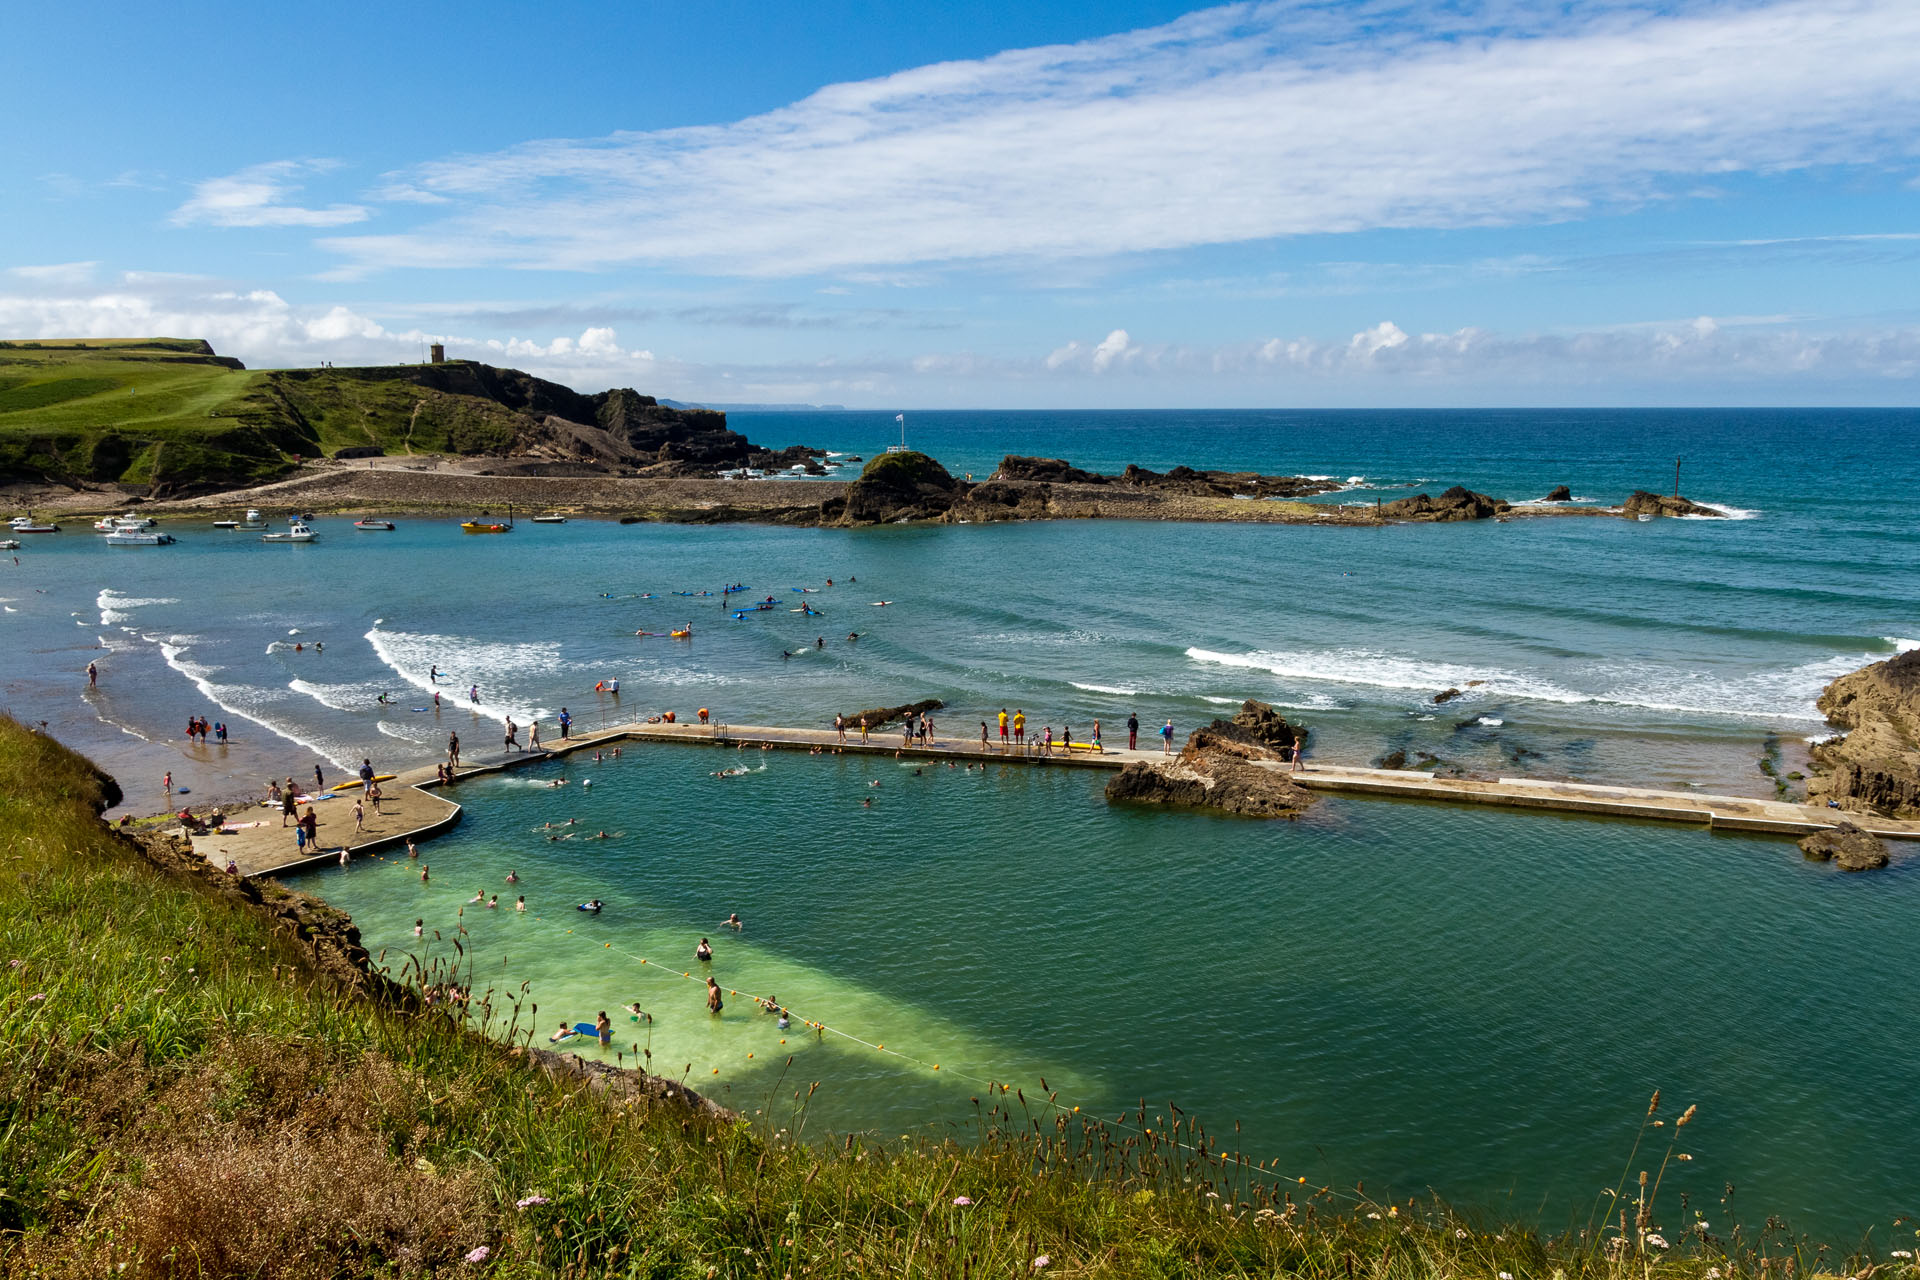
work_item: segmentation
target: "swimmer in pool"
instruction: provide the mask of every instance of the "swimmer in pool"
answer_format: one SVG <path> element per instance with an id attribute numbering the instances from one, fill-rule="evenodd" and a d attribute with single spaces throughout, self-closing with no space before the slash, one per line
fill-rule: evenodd
<path id="1" fill-rule="evenodd" d="M 703 963 L 711 961 L 713 952 L 708 939 L 703 936 L 696 948 L 696 960 Z"/>
<path id="2" fill-rule="evenodd" d="M 743 929 L 743 922 L 737 913 L 730 913 L 729 917 L 723 923 L 737 931 Z"/>

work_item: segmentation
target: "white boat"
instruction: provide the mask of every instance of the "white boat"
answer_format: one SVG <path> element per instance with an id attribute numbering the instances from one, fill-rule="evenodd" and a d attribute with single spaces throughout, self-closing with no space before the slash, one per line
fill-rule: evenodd
<path id="1" fill-rule="evenodd" d="M 105 517 L 95 522 L 93 526 L 96 530 L 109 533 L 120 530 L 137 530 L 155 527 L 157 523 L 154 519 L 129 513 L 124 515 Z"/>
<path id="2" fill-rule="evenodd" d="M 263 533 L 262 541 L 290 543 L 305 543 L 317 540 L 318 535 L 306 523 L 295 520 L 286 531 Z"/>
<path id="3" fill-rule="evenodd" d="M 394 523 L 390 521 L 368 517 L 359 519 L 354 522 L 353 527 L 359 530 L 376 531 L 393 531 L 395 527 Z"/>
<path id="4" fill-rule="evenodd" d="M 213 521 L 213 527 L 217 529 L 225 529 L 229 530 L 236 529 L 239 525 L 240 521 L 231 520 Z"/>
<path id="5" fill-rule="evenodd" d="M 59 533 L 59 526 L 54 523 L 37 521 L 30 516 L 14 517 L 9 523 L 9 528 L 16 533 Z"/>
<path id="6" fill-rule="evenodd" d="M 14 551 L 20 549 L 21 543 L 16 539 L 0 539 L 0 551 Z"/>
<path id="7" fill-rule="evenodd" d="M 120 528 L 108 533 L 103 541 L 110 545 L 139 546 L 155 546 L 172 544 L 176 541 L 172 535 L 157 529 L 145 528 Z"/>
<path id="8" fill-rule="evenodd" d="M 548 514 L 537 515 L 531 518 L 533 523 L 550 524 L 565 524 L 568 518 L 564 515 L 556 513 L 546 513 Z"/>
<path id="9" fill-rule="evenodd" d="M 245 513 L 245 519 L 232 527 L 242 531 L 264 531 L 268 526 L 257 509 L 248 509 Z"/>

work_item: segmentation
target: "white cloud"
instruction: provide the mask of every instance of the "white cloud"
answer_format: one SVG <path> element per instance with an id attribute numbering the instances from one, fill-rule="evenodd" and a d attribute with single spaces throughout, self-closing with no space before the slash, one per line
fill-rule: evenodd
<path id="1" fill-rule="evenodd" d="M 9 267 L 5 273 L 27 281 L 43 284 L 58 285 L 82 283 L 92 279 L 95 271 L 100 264 L 96 261 L 80 261 L 66 263 Z"/>
<path id="2" fill-rule="evenodd" d="M 371 215 L 366 206 L 336 203 L 317 210 L 287 203 L 302 190 L 297 178 L 304 174 L 325 172 L 338 166 L 326 161 L 286 160 L 255 165 L 228 176 L 205 180 L 196 185 L 193 196 L 175 211 L 171 220 L 177 225 L 205 224 L 226 227 L 297 227 L 332 228 L 364 221 Z"/>
<path id="3" fill-rule="evenodd" d="M 389 176 L 393 191 L 450 201 L 448 216 L 415 234 L 336 237 L 327 242 L 354 267 L 496 265 L 575 269 L 652 262 L 729 275 L 886 274 L 911 265 L 985 259 L 1056 260 L 1380 227 L 1459 227 L 1560 219 L 1652 198 L 1699 198 L 1703 180 L 1831 164 L 1910 164 L 1920 132 L 1920 7 L 1909 0 L 1683 0 L 1656 8 L 1612 0 L 1469 0 L 1447 6 L 1289 1 L 1205 10 L 1164 26 L 1085 42 L 923 67 L 875 80 L 830 86 L 787 108 L 729 125 L 534 142 L 497 153 L 449 158 Z"/>

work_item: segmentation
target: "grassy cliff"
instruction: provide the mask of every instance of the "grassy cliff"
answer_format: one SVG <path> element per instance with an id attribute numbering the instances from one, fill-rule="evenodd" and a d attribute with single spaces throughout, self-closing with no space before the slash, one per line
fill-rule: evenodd
<path id="1" fill-rule="evenodd" d="M 1552 1240 L 1460 1219 L 1433 1203 L 1374 1204 L 1348 1193 L 1278 1180 L 1219 1155 L 1178 1113 L 1143 1111 L 1120 1126 L 1078 1125 L 1037 1094 L 982 1097 L 979 1130 L 968 1141 L 886 1144 L 814 1133 L 800 1146 L 808 1086 L 788 1079 L 780 1117 L 753 1121 L 560 1076 L 496 1040 L 475 1035 L 351 964 L 354 939 L 337 913 L 271 885 L 245 885 L 175 854 L 133 847 L 95 819 L 113 784 L 56 744 L 0 717 L 0 1227 L 0 1276 L 911 1276 L 1299 1276 L 1319 1280 L 1575 1280 L 1725 1277 L 1817 1273 L 1821 1259 L 1784 1243 L 1673 1237 L 1672 1251 L 1611 1233 Z M 474 993 L 493 1019 L 519 1014 L 522 991 Z M 1643 1124 L 1648 1150 L 1668 1140 Z"/>

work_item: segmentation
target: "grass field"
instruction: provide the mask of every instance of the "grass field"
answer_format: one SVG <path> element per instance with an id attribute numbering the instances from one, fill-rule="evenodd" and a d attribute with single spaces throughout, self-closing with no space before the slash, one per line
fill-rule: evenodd
<path id="1" fill-rule="evenodd" d="M 1556 1239 L 1455 1215 L 1435 1201 L 1376 1204 L 1354 1189 L 1308 1186 L 1238 1162 L 1169 1107 L 1093 1124 L 1055 1110 L 1039 1089 L 983 1095 L 977 1129 L 956 1138 L 882 1142 L 806 1130 L 807 1083 L 784 1079 L 761 1116 L 719 1120 L 675 1102 L 619 1098 L 550 1076 L 507 1047 L 508 1027 L 536 1020 L 526 991 L 472 991 L 494 1038 L 360 991 L 217 873 L 161 869 L 110 834 L 94 817 L 112 787 L 76 755 L 0 716 L 0 1160 L 0 1277 L 344 1277 L 496 1274 L 503 1277 L 1292 1276 L 1312 1280 L 1699 1280 L 1910 1274 L 1911 1264 L 1824 1257 L 1770 1225 L 1760 1232 L 1685 1230 L 1683 1206 L 1658 1201 L 1659 1177 L 1685 1131 L 1669 1109 L 1648 1108 L 1624 1165 L 1616 1216 Z M 454 975 L 403 974 L 417 988 Z"/>
<path id="2" fill-rule="evenodd" d="M 511 442 L 522 416 L 484 396 L 451 393 L 415 384 L 411 369 L 246 371 L 215 355 L 203 341 L 183 339 L 0 341 L 0 481 L 114 482 L 147 488 L 157 496 L 264 482 L 289 472 L 299 459 L 333 454 L 345 447 L 372 447 L 388 453 L 473 453 L 501 449 Z"/>

